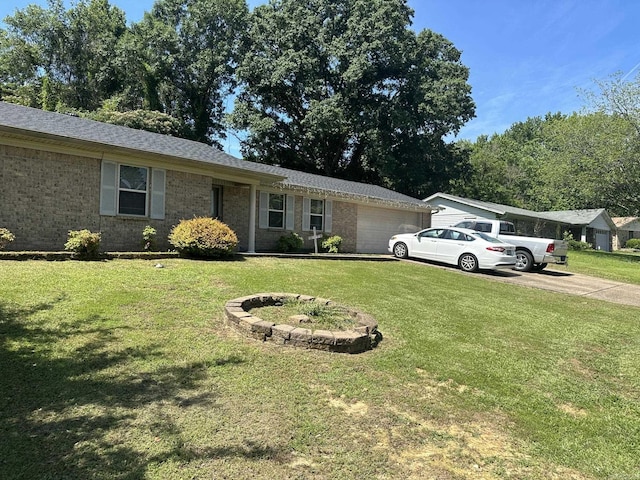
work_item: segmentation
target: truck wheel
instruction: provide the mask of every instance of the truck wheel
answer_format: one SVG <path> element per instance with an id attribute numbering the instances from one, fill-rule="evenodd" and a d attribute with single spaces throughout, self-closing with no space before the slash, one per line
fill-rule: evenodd
<path id="1" fill-rule="evenodd" d="M 464 253 L 466 254 L 461 255 L 458 261 L 458 264 L 461 269 L 466 272 L 474 272 L 478 270 L 478 260 L 474 255 L 469 253 Z"/>
<path id="2" fill-rule="evenodd" d="M 533 258 L 531 254 L 526 251 L 522 250 L 518 250 L 516 253 L 516 263 L 514 268 L 516 271 L 527 272 L 531 271 L 533 267 Z"/>
<path id="3" fill-rule="evenodd" d="M 399 242 L 394 245 L 393 250 L 394 256 L 398 258 L 407 258 L 408 256 L 408 250 L 407 245 L 401 242 Z"/>

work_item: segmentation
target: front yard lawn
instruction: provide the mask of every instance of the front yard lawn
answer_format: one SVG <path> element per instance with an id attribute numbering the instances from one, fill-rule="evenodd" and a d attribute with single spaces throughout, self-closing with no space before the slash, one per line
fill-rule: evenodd
<path id="1" fill-rule="evenodd" d="M 590 250 L 588 251 L 569 251 L 569 263 L 568 267 L 558 265 L 552 268 L 564 271 L 589 275 L 625 283 L 640 284 L 640 254 L 626 251 L 607 252 Z"/>
<path id="2" fill-rule="evenodd" d="M 229 262 L 163 260 L 164 268 L 154 268 L 157 261 L 123 260 L 100 262 L 2 261 L 0 270 L 0 478 L 23 479 L 344 479 L 587 479 L 636 478 L 640 469 L 640 312 L 637 308 L 502 284 L 474 275 L 412 263 L 251 258 Z M 355 356 L 281 347 L 244 337 L 226 325 L 222 307 L 227 300 L 260 292 L 287 292 L 317 295 L 374 315 L 384 338 L 376 349 Z"/>

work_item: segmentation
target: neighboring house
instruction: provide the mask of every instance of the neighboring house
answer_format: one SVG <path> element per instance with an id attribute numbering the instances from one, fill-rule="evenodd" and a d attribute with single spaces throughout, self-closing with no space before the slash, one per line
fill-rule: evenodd
<path id="1" fill-rule="evenodd" d="M 386 253 L 388 239 L 395 233 L 418 230 L 429 224 L 431 208 L 420 200 L 377 186 L 342 180 L 241 160 L 202 143 L 0 102 L 0 226 L 13 232 L 17 239 L 8 247 L 14 250 L 62 250 L 69 230 L 87 229 L 102 233 L 102 246 L 106 251 L 140 250 L 144 226 L 150 225 L 157 229 L 160 246 L 168 249 L 167 237 L 172 227 L 181 220 L 201 216 L 214 216 L 228 224 L 239 236 L 239 251 L 275 251 L 279 237 L 294 231 L 304 237 L 307 248 L 314 248 L 310 236 L 314 227 L 322 234 L 342 236 L 344 251 L 363 253 Z"/>
<path id="2" fill-rule="evenodd" d="M 634 238 L 640 238 L 640 219 L 637 217 L 614 217 L 612 219 L 617 228 L 613 243 L 614 249 L 624 248 L 627 240 Z"/>
<path id="3" fill-rule="evenodd" d="M 549 220 L 559 223 L 562 229 L 571 233 L 574 239 L 589 243 L 597 250 L 610 251 L 614 249 L 613 239 L 616 232 L 616 226 L 606 210 L 602 209 L 593 209 L 562 211 L 555 211 L 539 212 L 540 215 Z"/>
<path id="4" fill-rule="evenodd" d="M 495 203 L 464 198 L 439 192 L 423 200 L 437 212 L 432 214 L 432 226 L 436 227 L 452 225 L 462 220 L 471 218 L 502 219 L 514 223 L 519 234 L 562 239 L 565 232 L 572 232 L 574 239 L 591 243 L 597 249 L 610 251 L 612 247 L 612 240 L 616 227 L 606 211 L 602 209 L 574 210 L 574 211 L 537 212 Z"/>

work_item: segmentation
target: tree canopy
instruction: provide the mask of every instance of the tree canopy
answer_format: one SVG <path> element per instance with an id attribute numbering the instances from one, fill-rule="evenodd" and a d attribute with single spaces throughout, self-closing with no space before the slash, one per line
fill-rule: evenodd
<path id="1" fill-rule="evenodd" d="M 584 94 L 592 110 L 566 115 L 560 113 L 531 118 L 513 125 L 503 133 L 479 137 L 475 143 L 467 142 L 463 145 L 470 152 L 469 167 L 465 175 L 452 182 L 452 192 L 461 195 L 540 211 L 574 209 L 605 208 L 614 216 L 640 216 L 640 82 L 640 76 L 624 82 L 621 76 L 615 75 L 611 79 L 596 82 L 599 91 Z"/>
<path id="2" fill-rule="evenodd" d="M 460 61 L 460 53 L 445 37 L 428 30 L 416 34 L 410 27 L 413 12 L 403 0 L 272 0 L 269 4 L 256 7 L 252 14 L 245 54 L 237 72 L 241 88 L 231 118 L 232 125 L 248 134 L 242 148 L 247 159 L 349 179 L 380 184 L 416 195 L 424 195 L 436 185 L 448 182 L 455 167 L 457 150 L 445 144 L 443 137 L 459 130 L 475 113 L 468 82 L 468 70 Z"/>
<path id="3" fill-rule="evenodd" d="M 640 215 L 640 74 L 633 78 L 619 74 L 595 82 L 595 90 L 582 92 L 588 108 L 580 113 L 557 113 L 516 122 L 503 133 L 454 142 L 450 140 L 475 113 L 467 69 L 454 45 L 436 31 L 411 29 L 413 13 L 405 0 L 271 0 L 250 12 L 245 0 L 158 0 L 141 21 L 127 26 L 124 12 L 105 0 L 79 0 L 66 10 L 64 0 L 49 0 L 46 8 L 32 4 L 5 19 L 6 29 L 0 29 L 0 100 L 8 101 L 187 138 L 219 146 L 229 131 L 239 134 L 245 159 L 384 186 L 421 198 L 440 191 L 537 210 L 607 208 L 613 215 Z"/>

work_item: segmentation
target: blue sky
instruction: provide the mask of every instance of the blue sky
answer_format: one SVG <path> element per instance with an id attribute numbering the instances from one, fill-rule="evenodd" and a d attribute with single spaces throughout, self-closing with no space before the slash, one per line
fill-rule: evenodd
<path id="1" fill-rule="evenodd" d="M 632 79 L 640 70 L 640 2 L 633 0 L 408 0 L 415 13 L 413 27 L 417 31 L 428 28 L 444 35 L 462 52 L 462 62 L 470 68 L 470 82 L 476 106 L 476 118 L 463 127 L 458 137 L 474 140 L 481 134 L 501 133 L 515 122 L 552 112 L 572 113 L 581 109 L 585 103 L 578 93 L 579 89 L 595 89 L 594 80 L 603 80 L 618 71 Z M 138 21 L 153 4 L 153 0 L 110 0 L 111 4 L 125 10 L 129 22 Z M 0 20 L 31 3 L 46 5 L 46 0 L 0 0 Z M 258 0 L 249 0 L 250 7 L 265 2 Z M 228 145 L 224 148 L 235 152 L 236 148 Z"/>

